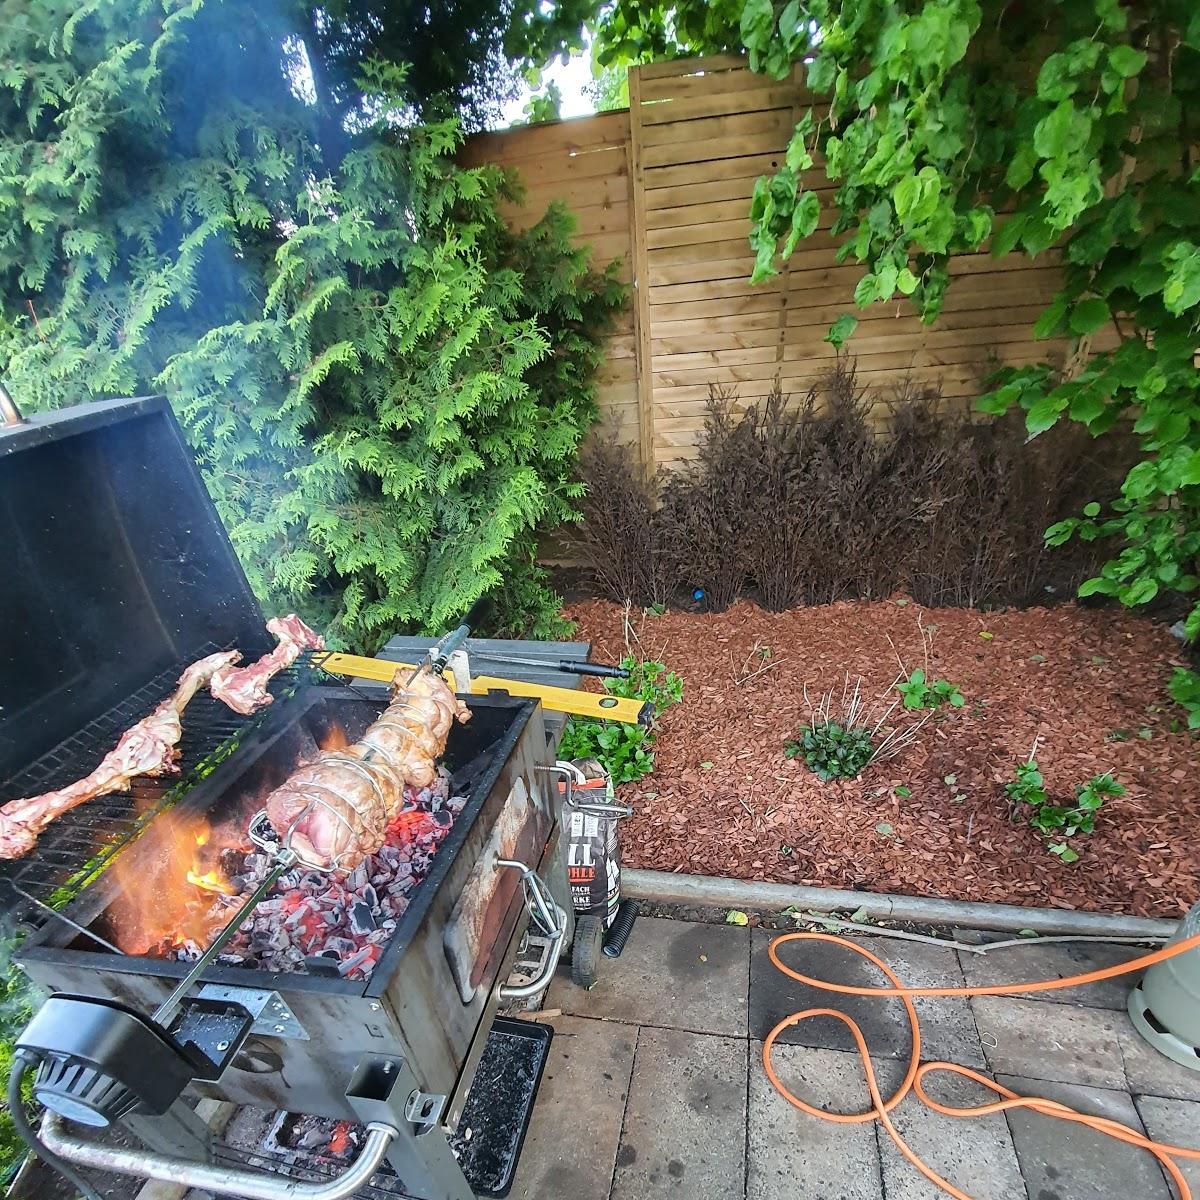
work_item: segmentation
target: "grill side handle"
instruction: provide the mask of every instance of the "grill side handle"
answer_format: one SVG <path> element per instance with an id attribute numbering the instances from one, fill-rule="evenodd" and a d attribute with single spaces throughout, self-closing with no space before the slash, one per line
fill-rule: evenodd
<path id="1" fill-rule="evenodd" d="M 102 1171 L 164 1181 L 218 1194 L 242 1197 L 246 1200 L 345 1200 L 364 1187 L 379 1167 L 398 1133 L 391 1125 L 371 1123 L 361 1150 L 352 1164 L 334 1179 L 321 1182 L 304 1182 L 262 1172 L 206 1164 L 140 1150 L 125 1150 L 78 1138 L 67 1132 L 57 1114 L 47 1111 L 41 1124 L 40 1139 L 56 1155 L 73 1163 Z"/>

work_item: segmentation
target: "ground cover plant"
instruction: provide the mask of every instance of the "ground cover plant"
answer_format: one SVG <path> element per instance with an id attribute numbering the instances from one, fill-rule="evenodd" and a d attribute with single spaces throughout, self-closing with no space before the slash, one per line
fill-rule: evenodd
<path id="1" fill-rule="evenodd" d="M 631 672 L 628 679 L 611 678 L 604 680 L 604 688 L 611 695 L 636 699 L 652 704 L 652 717 L 649 725 L 621 723 L 574 717 L 567 721 L 558 749 L 559 757 L 567 760 L 592 759 L 599 761 L 616 784 L 634 782 L 653 771 L 655 738 L 659 719 L 668 708 L 680 702 L 683 696 L 683 681 L 661 662 L 641 660 L 627 654 L 619 664 Z"/>
<path id="2" fill-rule="evenodd" d="M 1094 833 L 1096 815 L 1108 798 L 1124 796 L 1126 789 L 1107 772 L 1095 775 L 1075 789 L 1075 796 L 1072 804 L 1058 804 L 1052 801 L 1045 788 L 1045 781 L 1036 759 L 1032 756 L 1016 767 L 1013 780 L 1004 786 L 1018 819 L 1025 819 L 1024 805 L 1029 807 L 1028 822 L 1048 839 L 1047 849 L 1067 865 L 1079 860 L 1079 853 L 1066 842 L 1078 833 Z"/>
<path id="3" fill-rule="evenodd" d="M 945 704 L 953 708 L 962 708 L 966 701 L 958 685 L 941 678 L 928 680 L 924 669 L 918 668 L 912 672 L 908 679 L 896 684 L 896 690 L 900 693 L 904 709 L 936 709 Z"/>

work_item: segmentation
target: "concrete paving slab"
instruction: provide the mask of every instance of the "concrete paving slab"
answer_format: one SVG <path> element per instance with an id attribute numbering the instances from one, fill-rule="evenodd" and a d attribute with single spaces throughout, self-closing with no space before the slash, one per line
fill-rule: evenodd
<path id="1" fill-rule="evenodd" d="M 768 945 L 775 935 L 765 930 L 754 930 L 751 944 L 749 1028 L 752 1039 L 763 1040 L 780 1019 L 793 1012 L 814 1007 L 836 1007 L 854 1019 L 862 1029 L 872 1054 L 892 1058 L 907 1057 L 910 1049 L 910 1033 L 906 1015 L 900 1000 L 865 997 L 837 996 L 798 983 L 781 973 L 768 958 Z M 815 978 L 863 986 L 878 986 L 888 982 L 874 967 L 855 953 L 825 942 L 790 942 L 780 947 L 780 959 L 794 969 Z M 857 1053 L 851 1033 L 841 1022 L 831 1018 L 813 1018 L 783 1031 L 777 1044 L 802 1045 Z"/>
<path id="2" fill-rule="evenodd" d="M 545 1200 L 549 1197 L 569 1197 L 573 1200 L 608 1200 L 633 1065 L 637 1027 L 565 1016 L 545 1019 L 555 1029 L 555 1035 L 510 1195 L 515 1200 Z"/>
<path id="3" fill-rule="evenodd" d="M 545 1007 L 573 1015 L 745 1038 L 747 1025 L 749 929 L 644 917 L 638 920 L 623 954 L 617 959 L 602 958 L 598 982 L 589 992 L 577 987 L 570 981 L 569 970 L 561 971 L 548 992 Z"/>
<path id="4" fill-rule="evenodd" d="M 1126 1015 L 1119 1028 L 1121 1048 L 1130 1091 L 1136 1095 L 1148 1095 L 1200 1101 L 1200 1070 L 1192 1070 L 1166 1057 L 1143 1039 Z"/>
<path id="5" fill-rule="evenodd" d="M 1098 1197 L 1135 1197 L 1139 1200 L 1171 1200 L 1171 1192 L 1154 1157 L 1086 1127 L 1019 1108 L 1006 1113 L 1029 1196 L 1037 1200 L 1094 1200 Z M 1132 1098 L 1126 1092 L 998 1074 L 997 1081 L 1019 1094 L 1042 1096 L 1086 1113 L 1115 1120 L 1139 1132 L 1145 1132 Z"/>
<path id="6" fill-rule="evenodd" d="M 1120 1039 L 1121 1029 L 1129 1025 L 1126 1017 L 1110 1011 L 1022 999 L 976 997 L 971 1002 L 987 1060 L 993 1071 L 1035 1079 L 1042 1079 L 1124 1090 L 1126 1082 Z"/>
<path id="7" fill-rule="evenodd" d="M 1136 1098 L 1136 1104 L 1147 1134 L 1155 1140 L 1177 1146 L 1200 1150 L 1200 1102 L 1146 1096 Z M 1200 1195 L 1200 1160 L 1180 1158 L 1176 1160 L 1194 1195 Z"/>
<path id="8" fill-rule="evenodd" d="M 612 1200 L 650 1200 L 668 1196 L 680 1200 L 744 1200 L 748 1044 L 745 1040 L 715 1037 L 671 1029 L 643 1028 L 639 1035 L 622 1137 L 617 1154 Z M 587 1112 L 577 1113 L 577 1137 L 587 1142 Z M 566 1196 L 570 1193 L 554 1192 L 543 1195 Z"/>
<path id="9" fill-rule="evenodd" d="M 1007 1123 L 1002 1114 L 966 1120 L 940 1115 L 911 1095 L 892 1113 L 892 1120 L 904 1141 L 928 1165 L 975 1200 L 1014 1200 L 1025 1195 L 1018 1159 Z M 900 1152 L 882 1126 L 877 1132 L 886 1200 L 945 1200 L 945 1193 L 916 1170 Z M 933 1075 L 927 1083 L 931 1096 L 946 1103 L 965 1106 L 994 1099 L 993 1093 L 965 1079 L 950 1075 Z M 890 1095 L 900 1083 L 904 1067 L 898 1062 L 885 1062 L 878 1074 L 883 1096 Z"/>
<path id="10" fill-rule="evenodd" d="M 1143 955 L 1146 948 L 1131 946 L 1113 946 L 1101 943 L 1051 943 L 1041 946 L 1035 938 L 1018 945 L 982 955 L 960 952 L 959 956 L 966 981 L 972 986 L 991 986 L 1012 982 L 1062 978 L 1112 966 Z M 1123 1011 L 1135 976 L 1130 975 L 1086 986 L 1030 995 L 1030 999 Z M 995 934 L 978 941 L 1008 940 L 1008 935 Z"/>
<path id="11" fill-rule="evenodd" d="M 884 1200 L 874 1123 L 842 1125 L 824 1122 L 800 1112 L 783 1098 L 771 1084 L 761 1066 L 761 1046 L 751 1042 L 748 1145 L 746 1196 L 758 1200 Z M 870 1104 L 858 1054 L 799 1046 L 775 1045 L 771 1061 L 782 1082 L 798 1096 L 830 1111 L 860 1111 Z"/>

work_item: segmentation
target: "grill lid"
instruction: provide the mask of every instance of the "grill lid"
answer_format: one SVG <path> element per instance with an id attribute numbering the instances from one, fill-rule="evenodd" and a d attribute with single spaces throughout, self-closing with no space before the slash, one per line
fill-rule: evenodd
<path id="1" fill-rule="evenodd" d="M 32 418 L 18 426 L 0 427 L 0 529 L 4 530 L 5 562 L 0 574 L 0 784 L 178 662 L 190 662 L 210 648 L 237 645 L 247 653 L 268 643 L 261 613 L 166 399 L 154 397 L 92 403 Z"/>

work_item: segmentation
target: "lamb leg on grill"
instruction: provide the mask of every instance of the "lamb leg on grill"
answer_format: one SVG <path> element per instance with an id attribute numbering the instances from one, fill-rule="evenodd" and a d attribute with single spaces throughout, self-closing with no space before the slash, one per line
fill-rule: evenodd
<path id="1" fill-rule="evenodd" d="M 94 798 L 122 790 L 136 777 L 168 774 L 178 772 L 176 747 L 181 735 L 181 719 L 184 708 L 196 693 L 207 685 L 215 672 L 240 660 L 239 651 L 226 651 L 210 655 L 189 666 L 180 677 L 175 692 L 160 703 L 152 713 L 125 732 L 116 746 L 88 776 L 62 789 L 29 798 L 13 800 L 0 807 L 0 859 L 19 858 L 31 851 L 45 828 L 61 815 Z"/>
<path id="2" fill-rule="evenodd" d="M 272 703 L 273 699 L 266 686 L 272 677 L 293 663 L 304 649 L 325 649 L 324 640 L 294 614 L 269 620 L 266 627 L 279 640 L 276 648 L 253 664 L 243 667 L 226 666 L 212 676 L 210 688 L 213 696 L 240 714 L 248 715 Z"/>
<path id="3" fill-rule="evenodd" d="M 434 782 L 437 757 L 443 752 L 453 720 L 465 722 L 471 715 L 441 676 L 424 669 L 407 685 L 398 672 L 390 705 L 354 745 L 342 750 L 324 752 L 296 772 L 267 798 L 266 812 L 274 829 L 308 864 L 350 870 L 383 845 L 388 825 L 401 810 L 405 786 L 426 787 Z"/>

